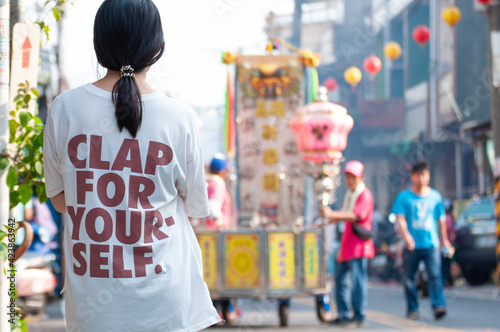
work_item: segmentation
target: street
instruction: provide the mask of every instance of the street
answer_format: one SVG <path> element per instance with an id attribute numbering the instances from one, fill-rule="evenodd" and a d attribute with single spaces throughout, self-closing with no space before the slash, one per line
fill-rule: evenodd
<path id="1" fill-rule="evenodd" d="M 444 332 L 463 331 L 500 331 L 500 320 L 498 316 L 500 312 L 500 298 L 496 293 L 496 287 L 491 284 L 473 287 L 469 286 L 456 287 L 445 291 L 448 303 L 448 315 L 443 319 L 437 322 L 433 317 L 428 299 L 420 299 L 421 318 L 417 321 L 411 321 L 404 318 L 405 308 L 403 293 L 399 285 L 393 284 L 370 283 L 367 315 L 368 323 L 364 330 L 391 331 L 440 331 Z M 233 326 L 223 326 L 210 328 L 210 331 L 248 331 L 257 330 L 263 332 L 280 330 L 277 312 L 277 305 L 275 301 L 256 301 L 248 299 L 244 299 L 241 304 L 243 315 L 240 321 Z M 319 323 L 316 317 L 313 298 L 293 298 L 291 304 L 290 318 L 288 331 L 347 330 L 352 330 L 352 328 L 341 328 Z M 28 326 L 30 332 L 60 332 L 65 331 L 62 317 L 59 310 L 59 302 L 50 305 L 47 311 L 47 316 L 43 319 L 32 320 Z"/>

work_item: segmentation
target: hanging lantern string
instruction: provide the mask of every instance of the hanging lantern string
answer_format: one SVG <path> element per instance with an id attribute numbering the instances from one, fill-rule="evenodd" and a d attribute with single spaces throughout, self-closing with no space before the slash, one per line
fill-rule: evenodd
<path id="1" fill-rule="evenodd" d="M 303 51 L 295 46 L 285 41 L 280 39 L 281 38 L 275 38 L 275 41 L 281 45 L 289 49 L 290 50 L 300 54 L 304 53 L 303 52 Z"/>

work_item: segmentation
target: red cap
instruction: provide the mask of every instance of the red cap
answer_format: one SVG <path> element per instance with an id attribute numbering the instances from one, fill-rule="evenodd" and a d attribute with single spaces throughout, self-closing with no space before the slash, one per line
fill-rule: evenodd
<path id="1" fill-rule="evenodd" d="M 347 163 L 344 169 L 344 173 L 349 173 L 357 177 L 362 177 L 363 175 L 364 166 L 363 165 L 360 161 L 354 160 L 352 160 Z"/>

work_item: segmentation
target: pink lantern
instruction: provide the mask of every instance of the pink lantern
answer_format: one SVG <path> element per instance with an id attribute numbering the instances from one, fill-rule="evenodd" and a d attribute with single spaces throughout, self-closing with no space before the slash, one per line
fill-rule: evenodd
<path id="1" fill-rule="evenodd" d="M 301 107 L 290 121 L 290 126 L 297 138 L 297 148 L 303 152 L 303 159 L 317 163 L 326 162 L 338 163 L 347 144 L 347 137 L 353 126 L 353 118 L 347 114 L 347 110 L 342 106 L 329 102 L 324 99 Z"/>
<path id="2" fill-rule="evenodd" d="M 328 91 L 333 91 L 337 89 L 338 85 L 338 83 L 336 79 L 332 77 L 328 77 L 324 80 L 323 84 Z"/>
<path id="3" fill-rule="evenodd" d="M 365 71 L 369 73 L 372 77 L 375 77 L 382 67 L 382 63 L 380 59 L 376 56 L 370 56 L 364 60 L 364 67 Z"/>

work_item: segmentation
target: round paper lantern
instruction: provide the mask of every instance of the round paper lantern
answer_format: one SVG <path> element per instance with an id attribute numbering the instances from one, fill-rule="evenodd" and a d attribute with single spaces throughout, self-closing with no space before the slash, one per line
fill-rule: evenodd
<path id="1" fill-rule="evenodd" d="M 430 31 L 428 27 L 424 25 L 418 25 L 413 31 L 412 36 L 413 34 L 413 39 L 421 46 L 425 45 L 428 41 L 430 37 Z"/>
<path id="2" fill-rule="evenodd" d="M 360 82 L 362 78 L 362 74 L 360 69 L 354 66 L 352 66 L 345 70 L 344 74 L 344 78 L 346 82 L 350 84 L 353 89 Z"/>
<path id="3" fill-rule="evenodd" d="M 459 9 L 455 6 L 451 5 L 445 8 L 442 13 L 442 20 L 451 26 L 457 25 L 456 24 L 460 21 L 461 17 L 461 13 Z"/>
<path id="4" fill-rule="evenodd" d="M 376 56 L 371 56 L 367 58 L 366 58 L 364 62 L 364 67 L 365 71 L 369 73 L 372 77 L 376 76 L 379 71 L 380 71 L 382 67 L 382 63 L 380 59 Z"/>
<path id="5" fill-rule="evenodd" d="M 401 56 L 401 51 L 402 53 L 401 47 L 397 42 L 391 41 L 392 42 L 388 42 L 384 48 L 384 53 L 386 57 L 393 61 L 397 59 Z"/>
<path id="6" fill-rule="evenodd" d="M 332 77 L 329 77 L 325 79 L 323 83 L 324 87 L 329 91 L 333 91 L 337 89 L 338 85 L 338 83 L 336 79 Z"/>
<path id="7" fill-rule="evenodd" d="M 483 5 L 487 5 L 492 1 L 490 0 L 475 0 L 478 2 Z"/>

